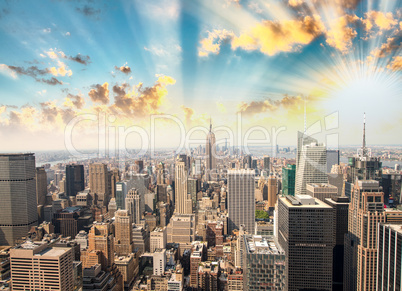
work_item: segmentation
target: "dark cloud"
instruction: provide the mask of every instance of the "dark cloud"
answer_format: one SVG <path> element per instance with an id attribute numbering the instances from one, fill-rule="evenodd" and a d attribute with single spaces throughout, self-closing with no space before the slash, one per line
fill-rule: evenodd
<path id="1" fill-rule="evenodd" d="M 300 107 L 304 102 L 301 96 L 290 96 L 286 94 L 281 99 L 277 100 L 268 99 L 261 101 L 253 101 L 249 103 L 244 102 L 240 103 L 238 112 L 242 113 L 247 116 L 251 116 L 252 115 L 269 111 L 273 112 L 277 110 L 281 107 L 287 109 L 291 109 L 295 107 Z"/>
<path id="2" fill-rule="evenodd" d="M 85 15 L 86 16 L 96 16 L 100 14 L 101 10 L 99 9 L 93 9 L 95 8 L 88 6 L 90 5 L 84 5 L 82 8 L 78 7 L 77 6 L 76 11 Z"/>
<path id="3" fill-rule="evenodd" d="M 401 30 L 398 34 L 393 37 L 388 38 L 386 43 L 383 44 L 378 52 L 376 52 L 376 56 L 380 58 L 381 58 L 394 55 L 399 52 L 402 48 L 402 32 Z"/>
<path id="4" fill-rule="evenodd" d="M 78 95 L 73 95 L 69 93 L 67 96 L 72 102 L 77 109 L 82 109 L 85 104 L 85 101 L 83 97 Z"/>
<path id="5" fill-rule="evenodd" d="M 40 103 L 41 109 L 41 116 L 43 120 L 46 124 L 47 122 L 51 123 L 54 123 L 56 120 L 58 114 L 58 110 L 57 107 L 53 106 L 52 105 L 50 102 L 42 102 L 44 103 Z"/>
<path id="6" fill-rule="evenodd" d="M 48 69 L 40 69 L 36 66 L 31 66 L 27 68 L 20 67 L 14 66 L 8 66 L 9 69 L 20 75 L 24 75 L 29 76 L 33 78 L 38 82 L 47 83 L 45 84 L 52 85 L 59 85 L 64 84 L 53 76 L 51 79 L 40 78 L 39 76 L 41 76 L 45 75 L 49 73 Z"/>
<path id="7" fill-rule="evenodd" d="M 109 93 L 108 84 L 106 81 L 103 85 L 97 84 L 92 86 L 92 88 L 88 94 L 92 101 L 100 103 L 105 104 L 109 103 Z"/>
<path id="8" fill-rule="evenodd" d="M 90 62 L 90 57 L 88 55 L 84 56 L 80 54 L 77 54 L 75 57 L 71 56 L 66 57 L 68 58 L 68 59 L 79 63 L 84 65 L 88 65 L 91 61 Z"/>
<path id="9" fill-rule="evenodd" d="M 119 67 L 115 66 L 115 69 L 121 71 L 122 73 L 127 74 L 131 73 L 131 68 L 128 66 L 123 66 Z"/>

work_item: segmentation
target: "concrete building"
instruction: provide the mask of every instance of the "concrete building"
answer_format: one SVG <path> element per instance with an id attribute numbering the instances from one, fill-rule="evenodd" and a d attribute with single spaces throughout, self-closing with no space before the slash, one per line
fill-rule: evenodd
<path id="1" fill-rule="evenodd" d="M 140 204 L 140 199 L 141 201 L 140 195 L 137 189 L 133 188 L 128 191 L 128 192 L 127 196 L 125 200 L 125 209 L 129 211 L 130 215 L 132 218 L 132 222 L 136 224 L 139 224 L 142 217 L 142 214 Z"/>
<path id="2" fill-rule="evenodd" d="M 125 290 L 129 290 L 133 283 L 135 278 L 138 274 L 139 269 L 138 260 L 136 256 L 136 254 L 130 254 L 127 256 L 123 256 L 115 257 L 115 263 L 123 278 L 123 282 Z"/>
<path id="3" fill-rule="evenodd" d="M 324 202 L 326 198 L 331 198 L 331 199 L 336 197 L 338 193 L 338 191 L 337 187 L 327 183 L 307 183 L 306 186 L 306 191 L 307 195 L 309 195 L 318 199 Z"/>
<path id="4" fill-rule="evenodd" d="M 217 170 L 216 163 L 216 140 L 215 135 L 212 131 L 212 124 L 210 124 L 210 129 L 207 135 L 206 140 L 206 163 L 205 170 L 206 178 L 208 181 L 212 181 L 216 180 L 216 168 Z"/>
<path id="5" fill-rule="evenodd" d="M 13 246 L 22 237 L 26 236 L 31 227 L 38 224 L 37 202 L 35 176 L 35 156 L 32 154 L 0 154 L 0 195 L 1 199 L 0 210 L 0 245 L 8 245 Z"/>
<path id="6" fill-rule="evenodd" d="M 195 215 L 191 214 L 174 214 L 171 218 L 169 223 L 167 227 L 167 243 L 177 243 L 181 244 L 190 243 L 195 241 Z"/>
<path id="7" fill-rule="evenodd" d="M 109 196 L 111 195 L 110 186 L 110 178 L 108 169 L 106 164 L 95 163 L 89 165 L 89 183 L 91 191 L 97 195 L 97 206 L 107 206 L 109 202 Z"/>
<path id="8" fill-rule="evenodd" d="M 54 247 L 50 247 L 45 243 L 40 243 L 26 242 L 10 250 L 12 289 L 17 291 L 34 290 L 42 291 L 49 290 L 70 291 L 74 290 L 73 269 L 73 252 L 71 248 Z"/>
<path id="9" fill-rule="evenodd" d="M 266 287 L 271 290 L 285 290 L 286 277 L 286 270 L 285 255 L 284 251 L 277 247 L 274 241 L 274 236 L 244 235 L 242 243 L 244 244 L 244 257 L 243 261 L 245 262 L 244 273 L 244 290 L 261 290 L 261 286 Z"/>
<path id="10" fill-rule="evenodd" d="M 150 252 L 152 253 L 157 249 L 162 249 L 166 248 L 167 240 L 167 228 L 165 227 L 157 227 L 155 230 L 150 233 Z"/>
<path id="11" fill-rule="evenodd" d="M 188 195 L 187 186 L 187 169 L 184 161 L 176 160 L 175 175 L 175 213 L 182 214 L 192 214 L 192 204 L 191 195 Z"/>
<path id="12" fill-rule="evenodd" d="M 322 144 L 318 144 L 317 140 L 314 139 L 299 132 L 296 165 L 296 173 L 295 190 L 295 194 L 302 195 L 306 194 L 306 183 L 328 183 L 326 159 L 326 147 Z"/>
<path id="13" fill-rule="evenodd" d="M 115 214 L 115 251 L 118 256 L 126 256 L 133 252 L 133 248 L 132 225 L 132 219 L 129 214 L 128 210 L 118 210 Z"/>
<path id="14" fill-rule="evenodd" d="M 85 188 L 84 170 L 84 166 L 75 164 L 76 165 L 66 165 L 65 174 L 66 172 L 65 181 L 65 190 L 66 196 L 76 196 L 78 192 L 83 191 Z"/>
<path id="15" fill-rule="evenodd" d="M 402 225 L 398 224 L 380 223 L 379 227 L 377 245 L 378 252 L 377 275 L 377 283 L 376 290 L 380 291 L 389 290 L 402 290 L 402 268 L 401 264 L 402 260 Z"/>
<path id="16" fill-rule="evenodd" d="M 289 196 L 279 198 L 277 215 L 278 239 L 279 244 L 286 254 L 286 287 L 288 291 L 305 290 L 332 290 L 332 263 L 333 248 L 335 244 L 334 231 L 334 219 L 332 207 L 321 201 L 308 195 L 299 195 Z"/>
<path id="17" fill-rule="evenodd" d="M 155 275 L 159 276 L 164 275 L 165 271 L 166 263 L 166 249 L 161 249 L 159 248 L 158 250 L 157 248 L 153 254 L 153 275 Z"/>
<path id="18" fill-rule="evenodd" d="M 47 177 L 46 172 L 44 167 L 37 167 L 36 170 L 35 181 L 36 179 L 36 189 L 37 201 L 37 205 L 44 205 L 46 204 L 47 186 Z"/>
<path id="19" fill-rule="evenodd" d="M 243 170 L 228 170 L 227 175 L 228 179 L 228 232 L 230 235 L 234 229 L 239 229 L 240 225 L 245 225 L 246 231 L 253 232 L 255 228 L 255 183 L 254 179 L 255 175 L 255 171 L 250 169 L 246 170 L 242 169 Z"/>
<path id="20" fill-rule="evenodd" d="M 271 176 L 267 178 L 267 189 L 268 207 L 273 208 L 274 208 L 277 201 L 277 195 L 278 191 L 277 184 L 277 180 L 275 177 Z"/>
<path id="21" fill-rule="evenodd" d="M 150 245 L 150 235 L 149 231 L 140 226 L 133 225 L 133 231 L 132 229 L 133 238 L 134 248 L 138 249 L 139 255 L 149 251 Z"/>
<path id="22" fill-rule="evenodd" d="M 270 162 L 270 157 L 268 156 L 264 156 L 263 161 L 263 169 L 268 172 L 267 173 L 269 176 L 270 171 L 271 173 Z"/>

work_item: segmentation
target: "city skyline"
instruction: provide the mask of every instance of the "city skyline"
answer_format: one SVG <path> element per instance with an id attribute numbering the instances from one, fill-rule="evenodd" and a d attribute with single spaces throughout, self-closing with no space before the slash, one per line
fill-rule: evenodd
<path id="1" fill-rule="evenodd" d="M 400 144 L 398 137 L 392 133 L 402 130 L 398 109 L 401 105 L 401 64 L 400 49 L 401 27 L 401 9 L 396 2 L 384 1 L 332 1 L 324 4 L 313 1 L 294 0 L 265 2 L 261 1 L 173 1 L 160 0 L 144 3 L 137 1 L 100 2 L 80 1 L 3 2 L 0 6 L 1 39 L 3 44 L 0 49 L 0 83 L 2 87 L 2 97 L 0 103 L 0 135 L 3 141 L 3 149 L 16 151 L 66 149 L 66 125 L 77 116 L 100 120 L 103 113 L 110 126 L 137 126 L 149 133 L 151 116 L 168 115 L 181 121 L 187 133 L 195 126 L 202 126 L 206 130 L 193 135 L 204 139 L 209 127 L 210 117 L 215 127 L 225 126 L 238 133 L 239 114 L 241 114 L 243 136 L 251 127 L 260 126 L 270 131 L 274 128 L 287 127 L 279 136 L 279 145 L 296 145 L 296 131 L 303 129 L 304 111 L 307 111 L 307 127 L 319 121 L 324 125 L 327 117 L 336 112 L 339 123 L 330 129 L 339 135 L 339 145 L 360 144 L 362 113 L 367 112 L 367 144 Z M 92 120 L 79 123 L 72 133 L 73 144 L 80 149 L 97 148 L 99 123 Z M 168 146 L 174 147 L 180 133 L 179 125 L 167 119 L 156 123 L 155 147 Z M 138 135 L 133 133 L 127 142 L 135 149 Z"/>

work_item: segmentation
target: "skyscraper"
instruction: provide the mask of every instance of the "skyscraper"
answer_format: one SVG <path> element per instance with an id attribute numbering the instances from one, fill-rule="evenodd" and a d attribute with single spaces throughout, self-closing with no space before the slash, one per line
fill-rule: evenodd
<path id="1" fill-rule="evenodd" d="M 283 167 L 282 170 L 282 194 L 285 195 L 290 195 L 294 196 L 295 192 L 295 187 L 296 169 L 296 165 L 287 165 L 287 167 Z"/>
<path id="2" fill-rule="evenodd" d="M 72 248 L 68 247 L 50 247 L 45 243 L 38 244 L 31 242 L 26 242 L 10 250 L 12 290 L 32 290 L 43 291 L 47 290 L 64 291 L 70 291 L 74 290 L 73 270 L 73 261 L 74 257 Z"/>
<path id="3" fill-rule="evenodd" d="M 131 253 L 133 249 L 132 228 L 132 218 L 130 215 L 128 210 L 119 210 L 115 212 L 115 251 L 118 256 L 126 256 Z"/>
<path id="4" fill-rule="evenodd" d="M 264 156 L 263 162 L 263 166 L 264 170 L 266 170 L 268 173 L 269 175 L 270 171 L 270 157 L 268 156 Z"/>
<path id="5" fill-rule="evenodd" d="M 255 183 L 254 179 L 255 175 L 255 171 L 250 169 L 247 170 L 243 169 L 241 170 L 228 170 L 227 175 L 228 179 L 228 233 L 231 234 L 234 229 L 239 229 L 241 224 L 243 224 L 249 233 L 253 233 L 255 228 Z"/>
<path id="6" fill-rule="evenodd" d="M 318 144 L 316 140 L 299 132 L 296 165 L 296 173 L 295 190 L 295 194 L 303 195 L 306 194 L 306 183 L 328 183 L 328 178 L 326 172 L 326 147 L 322 144 Z"/>
<path id="7" fill-rule="evenodd" d="M 337 165 L 339 165 L 340 159 L 340 155 L 339 150 L 327 150 L 327 173 L 331 173 L 332 166 Z"/>
<path id="8" fill-rule="evenodd" d="M 127 197 L 125 199 L 125 209 L 129 211 L 129 214 L 132 218 L 132 222 L 136 224 L 139 224 L 142 217 L 142 213 L 140 209 L 140 196 L 137 189 L 133 188 L 128 191 Z"/>
<path id="9" fill-rule="evenodd" d="M 212 180 L 216 179 L 216 142 L 215 135 L 212 131 L 212 124 L 210 124 L 210 130 L 206 138 L 206 165 L 205 169 L 206 173 L 206 177 L 208 180 Z"/>
<path id="10" fill-rule="evenodd" d="M 334 244 L 334 235 L 333 231 L 334 223 L 332 207 L 319 200 L 308 195 L 299 195 L 289 196 L 278 198 L 278 214 L 277 224 L 278 230 L 278 241 L 280 245 L 284 250 L 286 255 L 286 290 L 292 291 L 303 290 L 332 290 L 332 255 Z"/>
<path id="11" fill-rule="evenodd" d="M 26 235 L 31 227 L 37 225 L 38 221 L 37 206 L 35 175 L 35 155 L 31 154 L 0 154 L 0 197 L 1 201 L 0 206 L 0 245 L 14 245 L 17 240 Z"/>
<path id="12" fill-rule="evenodd" d="M 268 196 L 268 207 L 272 208 L 276 206 L 275 205 L 277 201 L 277 180 L 275 177 L 271 176 L 270 176 L 267 181 L 268 190 L 267 188 Z"/>
<path id="13" fill-rule="evenodd" d="M 78 192 L 83 191 L 85 188 L 84 171 L 84 169 L 83 165 L 66 165 L 66 192 L 66 196 L 76 196 Z"/>
<path id="14" fill-rule="evenodd" d="M 192 204 L 191 195 L 188 194 L 187 185 L 188 181 L 187 178 L 187 170 L 184 161 L 179 160 L 176 161 L 175 176 L 175 213 L 184 214 L 192 214 Z"/>
<path id="15" fill-rule="evenodd" d="M 104 164 L 94 163 L 89 165 L 89 180 L 90 188 L 92 193 L 96 193 L 97 196 L 98 206 L 107 206 L 109 201 L 110 189 L 110 178 L 106 163 Z"/>
<path id="16" fill-rule="evenodd" d="M 44 167 L 37 167 L 36 170 L 36 189 L 37 201 L 37 205 L 44 205 L 46 204 L 47 186 L 47 177 L 46 172 Z"/>

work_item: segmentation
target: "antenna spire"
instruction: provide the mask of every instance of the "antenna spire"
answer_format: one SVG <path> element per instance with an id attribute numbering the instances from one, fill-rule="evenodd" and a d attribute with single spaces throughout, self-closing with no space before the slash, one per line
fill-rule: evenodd
<path id="1" fill-rule="evenodd" d="M 212 130 L 212 121 L 210 116 L 210 133 Z"/>
<path id="2" fill-rule="evenodd" d="M 365 131 L 366 119 L 365 113 L 364 111 L 364 116 L 363 131 L 363 137 L 362 152 L 363 156 L 365 156 L 367 154 L 366 145 Z"/>

